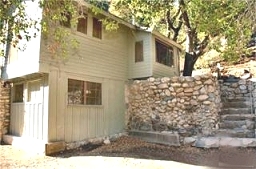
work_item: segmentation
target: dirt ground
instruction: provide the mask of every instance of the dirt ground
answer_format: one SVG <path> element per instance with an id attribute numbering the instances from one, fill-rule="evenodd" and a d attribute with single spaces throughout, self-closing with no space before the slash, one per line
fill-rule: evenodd
<path id="1" fill-rule="evenodd" d="M 94 145 L 90 144 L 71 151 L 67 151 L 50 156 L 37 155 L 30 153 L 26 153 L 11 146 L 5 145 L 0 145 L 0 168 L 69 168 L 126 168 L 160 168 L 158 169 L 167 168 L 220 168 L 234 168 L 241 169 L 256 168 L 256 149 L 240 148 L 201 149 L 188 146 L 182 147 L 173 147 L 162 145 L 149 143 L 133 138 L 125 136 L 120 138 L 108 145 Z"/>

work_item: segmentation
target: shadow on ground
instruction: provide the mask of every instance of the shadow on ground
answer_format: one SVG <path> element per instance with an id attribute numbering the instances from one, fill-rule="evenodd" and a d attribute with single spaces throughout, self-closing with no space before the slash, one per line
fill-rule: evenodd
<path id="1" fill-rule="evenodd" d="M 225 168 L 255 168 L 256 164 L 256 150 L 252 148 L 232 148 L 206 149 L 201 149 L 189 146 L 179 147 L 174 147 L 156 144 L 149 143 L 136 139 L 129 137 L 122 137 L 108 145 L 104 145 L 96 144 L 98 145 L 90 144 L 86 145 L 74 150 L 67 151 L 54 155 L 54 157 L 68 158 L 78 156 L 95 156 L 118 157 L 126 157 L 140 159 L 162 160 L 169 161 L 173 161 L 200 166 L 222 167 Z"/>

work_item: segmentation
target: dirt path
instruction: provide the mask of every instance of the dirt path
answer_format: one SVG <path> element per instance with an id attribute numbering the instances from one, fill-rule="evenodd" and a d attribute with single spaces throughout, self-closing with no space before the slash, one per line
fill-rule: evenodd
<path id="1" fill-rule="evenodd" d="M 4 145 L 0 146 L 0 168 L 44 168 L 48 169 L 59 168 L 63 169 L 76 168 L 109 168 L 114 169 L 127 168 L 137 169 L 141 168 L 154 169 L 176 168 L 193 169 L 226 168 L 234 168 L 241 169 L 256 168 L 256 149 L 236 149 L 232 148 L 218 149 L 199 149 L 191 147 L 172 147 L 148 143 L 129 137 L 123 137 L 108 145 L 96 146 L 88 145 L 72 151 L 68 151 L 51 156 L 45 156 L 28 153 L 10 146 Z"/>

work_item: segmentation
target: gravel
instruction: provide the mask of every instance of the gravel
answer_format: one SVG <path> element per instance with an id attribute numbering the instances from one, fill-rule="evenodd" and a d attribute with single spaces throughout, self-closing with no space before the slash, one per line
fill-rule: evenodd
<path id="1" fill-rule="evenodd" d="M 201 149 L 188 146 L 178 147 L 174 147 L 156 144 L 148 143 L 132 137 L 124 136 L 108 144 L 101 145 L 97 144 L 98 145 L 89 144 L 74 150 L 65 151 L 51 156 L 47 156 L 25 152 L 9 145 L 0 145 L 0 168 L 69 168 L 127 168 L 170 168 L 172 165 L 172 168 L 234 168 L 256 168 L 256 149 L 248 148 L 230 148 L 208 149 Z"/>

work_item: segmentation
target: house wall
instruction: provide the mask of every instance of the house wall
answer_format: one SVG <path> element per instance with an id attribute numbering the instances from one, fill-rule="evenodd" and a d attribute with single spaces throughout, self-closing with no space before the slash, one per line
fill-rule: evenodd
<path id="1" fill-rule="evenodd" d="M 89 76 L 85 74 L 68 73 L 68 72 L 56 70 L 51 70 L 49 78 L 49 117 L 48 121 L 49 125 L 48 134 L 48 141 L 62 141 L 69 142 L 80 141 L 93 138 L 106 136 L 118 133 L 123 132 L 124 126 L 124 114 L 125 110 L 124 103 L 124 86 L 125 81 L 122 80 L 112 79 L 101 77 Z M 68 92 L 68 78 L 78 80 L 96 82 L 102 84 L 102 105 L 74 105 L 68 104 L 67 100 Z"/>
<path id="2" fill-rule="evenodd" d="M 103 35 L 102 39 L 99 39 L 92 37 L 92 16 L 88 15 L 88 24 L 87 35 L 77 32 L 73 35 L 80 43 L 79 48 L 65 59 L 52 57 L 51 53 L 47 53 L 45 42 L 41 43 L 40 71 L 43 72 L 49 73 L 49 107 L 48 130 L 48 142 L 63 140 L 67 142 L 81 141 L 82 140 L 114 134 L 124 131 L 124 114 L 125 110 L 124 95 L 124 88 L 125 82 L 128 77 L 128 67 L 127 63 L 128 59 L 128 36 L 127 32 L 130 31 L 126 28 L 121 26 L 117 31 L 111 32 L 103 31 Z M 68 91 L 68 78 L 79 80 L 96 82 L 102 84 L 102 105 L 97 106 L 81 105 L 69 105 L 67 101 Z"/>
<path id="3" fill-rule="evenodd" d="M 16 136 L 27 137 L 32 139 L 39 140 L 47 142 L 47 124 L 48 110 L 47 112 L 48 104 L 48 99 L 47 101 L 48 93 L 48 79 L 47 75 L 42 77 L 38 77 L 30 79 L 17 81 L 13 83 L 12 92 L 12 100 L 14 97 L 14 86 L 18 84 L 23 84 L 24 86 L 23 96 L 24 96 L 23 102 L 17 102 L 11 101 L 11 111 L 10 120 L 11 118 L 10 125 L 9 134 Z M 28 100 L 29 95 L 28 92 L 32 94 L 31 100 Z"/>
<path id="4" fill-rule="evenodd" d="M 26 40 L 21 31 L 21 35 L 23 39 L 20 40 L 18 45 L 15 47 L 11 46 L 8 62 L 7 69 L 6 79 L 10 79 L 21 76 L 34 73 L 39 71 L 39 58 L 40 44 L 41 34 L 36 29 L 32 28 L 31 28 L 27 30 L 30 34 L 32 37 L 30 41 Z M 25 3 L 26 7 L 25 9 L 28 16 L 29 17 L 40 22 L 40 20 L 42 17 L 42 10 L 38 5 L 37 1 L 35 2 L 30 1 L 26 1 Z M 38 35 L 34 38 L 33 36 L 35 32 Z M 40 23 L 36 26 L 40 29 Z M 17 48 L 19 47 L 20 49 Z"/>
<path id="5" fill-rule="evenodd" d="M 152 51 L 151 49 L 152 55 L 153 72 L 153 76 L 156 77 L 168 77 L 179 76 L 179 52 L 177 47 L 173 46 L 172 45 L 174 52 L 174 67 L 169 67 L 165 65 L 161 64 L 157 62 L 156 61 L 156 55 L 155 40 L 157 39 L 163 42 L 163 43 L 170 44 L 158 38 L 154 35 L 152 37 L 152 47 L 151 45 Z"/>
<path id="6" fill-rule="evenodd" d="M 55 58 L 52 54 L 48 52 L 46 45 L 46 41 L 42 41 L 41 46 L 40 68 L 40 72 L 50 72 L 51 68 L 56 68 L 62 71 L 68 72 L 70 73 L 85 74 L 93 76 L 111 78 L 122 80 L 127 79 L 128 73 L 128 67 L 127 63 L 128 59 L 128 48 L 127 50 L 128 42 L 128 29 L 120 25 L 120 27 L 117 31 L 109 32 L 103 31 L 102 35 L 102 39 L 92 37 L 92 18 L 93 16 L 89 14 L 88 17 L 88 26 L 86 35 L 76 31 L 73 31 L 72 37 L 74 37 L 80 43 L 78 49 L 74 50 L 70 49 L 70 54 L 65 58 Z"/>
<path id="7" fill-rule="evenodd" d="M 146 32 L 142 31 L 131 31 L 129 41 L 129 56 L 128 63 L 129 67 L 128 78 L 131 79 L 137 78 L 148 77 L 152 76 L 152 51 L 151 53 L 152 49 L 151 33 Z M 145 59 L 141 62 L 135 62 L 135 42 L 138 41 L 143 41 L 143 59 Z"/>

